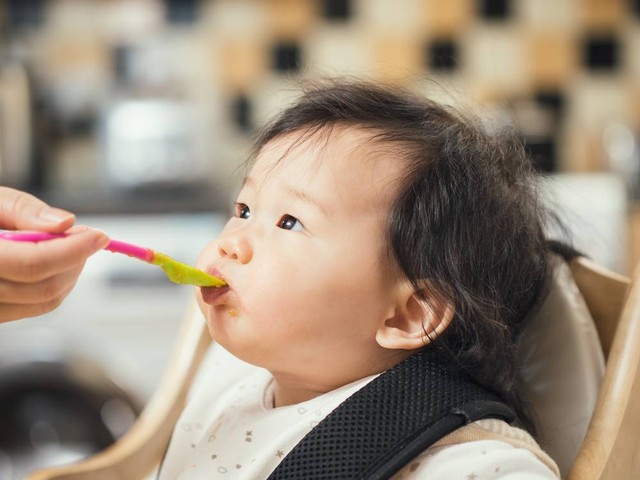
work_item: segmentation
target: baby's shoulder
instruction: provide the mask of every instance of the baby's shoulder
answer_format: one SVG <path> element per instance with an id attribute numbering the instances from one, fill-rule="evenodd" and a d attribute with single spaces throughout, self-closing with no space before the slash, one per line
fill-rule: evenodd
<path id="1" fill-rule="evenodd" d="M 535 480 L 548 480 L 560 478 L 558 467 L 551 457 L 543 451 L 534 439 L 524 430 L 512 426 L 503 421 L 495 419 L 488 419 L 474 422 L 455 431 L 444 437 L 418 456 L 392 478 L 395 480 L 419 480 L 423 478 L 436 479 L 452 478 L 452 475 L 463 478 L 513 478 Z"/>

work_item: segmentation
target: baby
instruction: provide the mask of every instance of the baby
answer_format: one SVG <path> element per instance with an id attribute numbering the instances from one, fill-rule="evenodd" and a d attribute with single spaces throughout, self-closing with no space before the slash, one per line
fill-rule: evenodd
<path id="1" fill-rule="evenodd" d="M 500 419 L 480 420 L 453 432 L 400 467 L 393 478 L 557 479 L 557 467 L 525 430 L 533 427 L 516 390 L 516 338 L 541 294 L 547 271 L 543 211 L 536 196 L 535 174 L 518 140 L 509 135 L 493 136 L 449 108 L 400 90 L 357 82 L 333 81 L 312 88 L 264 129 L 256 143 L 254 161 L 235 203 L 235 213 L 219 236 L 202 251 L 197 266 L 228 281 L 228 288 L 201 288 L 197 299 L 215 343 L 175 430 L 160 472 L 159 479 L 234 478 L 261 479 L 269 477 L 296 445 L 344 401 L 420 351 L 431 350 L 448 365 L 495 394 L 516 413 L 520 421 L 512 426 Z"/>

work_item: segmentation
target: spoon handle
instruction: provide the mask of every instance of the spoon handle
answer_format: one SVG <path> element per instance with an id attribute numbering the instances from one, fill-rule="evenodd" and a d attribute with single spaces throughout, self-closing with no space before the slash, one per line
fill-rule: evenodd
<path id="1" fill-rule="evenodd" d="M 148 263 L 152 263 L 154 258 L 154 251 L 150 249 L 117 240 L 111 240 L 105 249 L 112 252 L 124 254 L 144 261 Z"/>

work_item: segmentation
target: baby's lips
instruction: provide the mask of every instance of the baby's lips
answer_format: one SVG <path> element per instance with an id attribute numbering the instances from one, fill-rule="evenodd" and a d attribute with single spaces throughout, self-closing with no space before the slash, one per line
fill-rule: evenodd
<path id="1" fill-rule="evenodd" d="M 230 286 L 226 278 L 222 274 L 219 269 L 211 265 L 204 269 L 208 274 L 221 279 L 228 283 L 226 286 L 218 287 L 201 287 L 200 290 L 202 297 L 203 301 L 208 304 L 215 305 L 220 303 L 222 301 L 218 299 L 223 296 L 230 290 Z"/>
<path id="2" fill-rule="evenodd" d="M 221 272 L 215 267 L 211 265 L 204 269 L 206 273 L 210 275 L 220 279 L 224 281 L 228 284 L 227 280 Z"/>

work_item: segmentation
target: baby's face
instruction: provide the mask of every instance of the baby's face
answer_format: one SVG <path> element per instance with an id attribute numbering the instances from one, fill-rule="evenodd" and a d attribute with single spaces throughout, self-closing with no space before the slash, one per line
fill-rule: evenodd
<path id="1" fill-rule="evenodd" d="M 311 381 L 328 387 L 358 378 L 375 364 L 381 349 L 375 341 L 375 331 L 394 310 L 394 289 L 399 282 L 386 253 L 384 229 L 400 172 L 399 162 L 367 148 L 368 136 L 363 132 L 335 129 L 328 141 L 311 139 L 290 149 L 298 136 L 292 135 L 271 142 L 262 150 L 237 199 L 235 216 L 230 219 L 219 237 L 210 243 L 201 254 L 197 266 L 225 279 L 229 289 L 203 289 L 197 294 L 212 337 L 237 357 L 271 370 L 274 374 L 315 377 Z"/>

